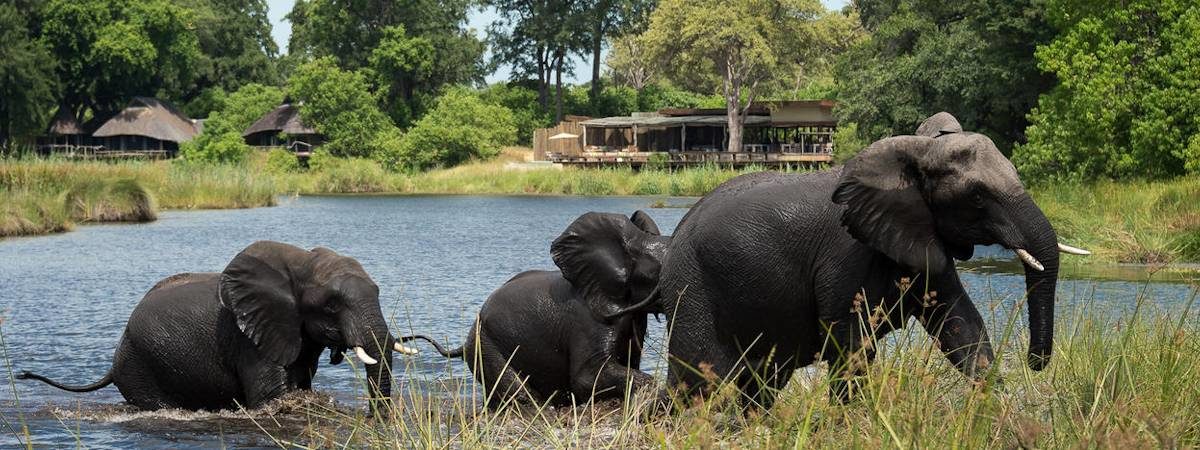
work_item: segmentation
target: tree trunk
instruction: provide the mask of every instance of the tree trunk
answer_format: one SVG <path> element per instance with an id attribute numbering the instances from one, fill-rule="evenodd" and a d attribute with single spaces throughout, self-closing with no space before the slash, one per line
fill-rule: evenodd
<path id="1" fill-rule="evenodd" d="M 592 75 L 590 96 L 590 100 L 595 104 L 602 90 L 600 75 L 601 67 L 601 54 L 604 30 L 603 23 L 603 17 L 595 19 L 595 25 L 592 38 Z M 600 12 L 604 15 L 604 10 Z"/>
<path id="2" fill-rule="evenodd" d="M 562 74 L 563 62 L 565 55 L 565 51 L 560 47 L 556 52 L 555 64 L 556 72 L 556 122 L 560 122 L 564 119 L 563 110 L 563 95 Z"/>
<path id="3" fill-rule="evenodd" d="M 742 116 L 739 111 L 740 101 L 740 80 L 733 75 L 731 68 L 727 68 L 724 86 L 724 90 L 727 107 L 727 122 L 728 136 L 727 151 L 732 152 L 740 152 L 742 141 Z"/>
<path id="4" fill-rule="evenodd" d="M 543 111 L 548 109 L 548 86 L 546 56 L 547 52 L 544 46 L 539 45 L 537 48 L 538 80 L 538 102 Z"/>

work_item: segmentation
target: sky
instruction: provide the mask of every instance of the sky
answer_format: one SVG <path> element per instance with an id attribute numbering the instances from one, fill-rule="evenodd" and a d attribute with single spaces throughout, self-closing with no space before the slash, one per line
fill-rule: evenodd
<path id="1" fill-rule="evenodd" d="M 272 34 L 282 52 L 286 52 L 287 44 L 291 29 L 290 23 L 284 20 L 284 16 L 291 10 L 295 0 L 267 0 L 269 9 L 268 13 L 273 27 Z M 472 9 L 469 15 L 468 27 L 474 29 L 482 38 L 488 25 L 498 19 L 497 13 L 491 9 L 480 10 Z M 575 61 L 576 73 L 572 76 L 564 76 L 564 82 L 575 84 L 590 80 L 591 61 L 582 56 L 576 56 Z M 486 78 L 487 83 L 507 80 L 512 69 L 508 67 L 500 67 L 497 71 Z M 826 7 L 832 9 L 840 9 L 846 5 L 847 0 L 820 0 Z"/>

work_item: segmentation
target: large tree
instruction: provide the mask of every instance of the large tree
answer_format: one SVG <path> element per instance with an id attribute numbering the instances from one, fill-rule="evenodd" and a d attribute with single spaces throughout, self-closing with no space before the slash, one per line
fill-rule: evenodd
<path id="1" fill-rule="evenodd" d="M 56 75 L 62 87 L 61 101 L 81 120 L 88 109 L 101 113 L 115 111 L 123 106 L 132 96 L 165 94 L 171 96 L 182 92 L 191 82 L 200 53 L 190 11 L 166 0 L 51 0 L 45 6 L 41 26 L 41 39 L 48 44 L 57 61 Z"/>
<path id="2" fill-rule="evenodd" d="M 585 31 L 591 28 L 587 24 L 593 17 L 590 9 L 591 5 L 579 0 L 490 0 L 486 2 L 500 14 L 500 20 L 494 23 L 489 30 L 493 59 L 496 63 L 512 65 L 512 80 L 536 78 L 538 85 L 538 100 L 543 109 L 549 109 L 549 89 L 552 84 L 555 88 L 555 114 L 557 121 L 563 118 L 563 98 L 565 94 L 562 77 L 573 73 L 574 68 L 570 59 L 571 55 L 580 53 L 586 49 L 589 41 Z"/>
<path id="3" fill-rule="evenodd" d="M 279 50 L 271 35 L 272 28 L 267 13 L 267 0 L 175 0 L 176 3 L 192 11 L 194 27 L 201 53 L 196 65 L 196 73 L 192 84 L 185 95 L 190 98 L 197 96 L 207 89 L 218 88 L 226 92 L 232 92 L 249 83 L 273 85 L 281 83 L 276 62 Z"/>
<path id="4" fill-rule="evenodd" d="M 911 133 L 923 118 L 940 111 L 952 112 L 966 127 L 987 134 L 1006 152 L 1014 142 L 1022 142 L 1027 122 L 1025 115 L 1034 104 L 1038 95 L 1051 87 L 1054 80 L 1038 70 L 1033 55 L 1036 46 L 1050 41 L 1055 32 L 1047 25 L 1040 0 L 966 0 L 958 2 L 945 2 L 930 0 L 862 0 L 855 2 L 863 25 L 871 33 L 870 38 L 840 56 L 836 71 L 837 89 L 840 104 L 837 113 L 844 122 L 857 123 L 860 137 L 872 140 L 895 134 Z"/>
<path id="5" fill-rule="evenodd" d="M 1037 48 L 1038 66 L 1056 76 L 1058 85 L 1040 97 L 1036 108 L 1030 114 L 1029 143 L 1014 151 L 1014 162 L 1027 178 L 1162 178 L 1187 172 L 1200 173 L 1200 4 L 1190 0 L 1136 0 L 1121 2 L 1084 2 L 1076 0 L 1051 0 L 1046 4 L 1050 21 L 1061 33 L 1048 45 Z"/>
<path id="6" fill-rule="evenodd" d="M 12 5 L 0 3 L 0 57 L 0 148 L 8 149 L 14 139 L 33 135 L 44 126 L 55 101 L 57 84 L 54 79 L 54 60 L 46 45 L 33 37 L 28 25 L 32 19 Z"/>
<path id="7" fill-rule="evenodd" d="M 742 131 L 746 113 L 760 92 L 760 85 L 774 76 L 776 69 L 796 63 L 794 53 L 819 38 L 812 30 L 824 9 L 816 0 L 663 0 L 652 15 L 650 25 L 644 36 L 648 51 L 658 56 L 663 65 L 676 68 L 675 75 L 687 75 L 681 71 L 700 72 L 719 82 L 719 90 L 725 99 L 728 119 L 728 151 L 742 151 Z"/>
<path id="8" fill-rule="evenodd" d="M 343 70 L 371 69 L 373 63 L 397 70 L 378 71 L 370 77 L 376 88 L 387 89 L 384 107 L 404 125 L 421 114 L 432 100 L 423 94 L 436 91 L 446 85 L 482 82 L 484 73 L 483 55 L 486 46 L 465 28 L 468 7 L 473 0 L 298 0 L 287 18 L 293 24 L 288 53 L 304 58 L 334 57 Z M 393 58 L 408 59 L 416 47 L 432 50 L 431 54 L 419 57 L 430 64 L 413 64 Z"/>
<path id="9" fill-rule="evenodd" d="M 648 23 L 649 16 L 657 4 L 657 0 L 595 0 L 590 8 L 583 10 L 589 26 L 586 38 L 589 48 L 592 65 L 591 82 L 589 97 L 594 102 L 602 91 L 601 75 L 602 51 L 606 42 L 616 37 L 642 32 Z"/>

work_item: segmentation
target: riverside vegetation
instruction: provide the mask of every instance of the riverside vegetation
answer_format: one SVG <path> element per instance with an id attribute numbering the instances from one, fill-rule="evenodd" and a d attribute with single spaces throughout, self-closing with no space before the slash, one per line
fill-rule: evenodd
<path id="1" fill-rule="evenodd" d="M 757 168 L 734 170 L 705 166 L 670 172 L 664 170 L 512 168 L 507 165 L 525 161 L 529 150 L 509 147 L 493 160 L 463 164 L 452 168 L 409 173 L 388 171 L 368 158 L 314 158 L 311 169 L 301 170 L 286 152 L 257 153 L 241 164 L 191 164 L 181 161 L 78 162 L 32 158 L 0 160 L 0 237 L 65 232 L 79 222 L 152 221 L 159 209 L 204 209 L 273 206 L 281 194 L 309 195 L 363 193 L 510 195 L 599 195 L 702 196 L 726 180 Z M 1088 261 L 1154 264 L 1200 261 L 1200 177 L 1182 177 L 1163 181 L 1065 183 L 1032 185 L 1031 193 L 1066 242 L 1089 248 L 1097 254 Z M 666 204 L 658 200 L 652 206 Z"/>

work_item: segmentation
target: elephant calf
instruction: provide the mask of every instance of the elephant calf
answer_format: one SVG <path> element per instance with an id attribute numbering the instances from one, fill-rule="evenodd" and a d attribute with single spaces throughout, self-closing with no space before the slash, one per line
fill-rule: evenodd
<path id="1" fill-rule="evenodd" d="M 378 288 L 357 261 L 321 247 L 308 251 L 286 244 L 262 241 L 252 244 L 235 257 L 221 273 L 183 273 L 166 278 L 151 289 L 133 311 L 108 372 L 101 380 L 86 386 L 66 386 L 31 372 L 20 373 L 18 379 L 37 379 L 58 388 L 76 392 L 93 391 L 114 383 L 128 402 L 142 409 L 177 408 L 216 410 L 242 406 L 253 408 L 293 390 L 309 390 L 322 352 L 331 348 L 331 364 L 340 363 L 343 352 L 351 348 L 366 366 L 370 396 L 375 399 L 390 398 L 392 351 L 415 352 L 396 343 L 390 336 L 379 305 Z"/>
<path id="2" fill-rule="evenodd" d="M 488 405 L 494 408 L 520 393 L 516 400 L 537 403 L 569 404 L 574 399 L 621 397 L 630 381 L 635 389 L 653 383 L 652 377 L 638 370 L 649 311 L 640 307 L 650 301 L 633 302 L 654 295 L 659 270 L 669 238 L 661 236 L 655 223 L 641 210 L 629 218 L 619 214 L 589 213 L 577 218 L 552 245 L 551 254 L 560 271 L 526 271 L 513 277 L 488 297 L 463 346 L 449 351 L 425 336 L 405 336 L 402 342 L 418 338 L 431 342 L 444 357 L 463 357 L 488 394 Z"/>

